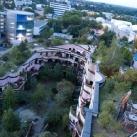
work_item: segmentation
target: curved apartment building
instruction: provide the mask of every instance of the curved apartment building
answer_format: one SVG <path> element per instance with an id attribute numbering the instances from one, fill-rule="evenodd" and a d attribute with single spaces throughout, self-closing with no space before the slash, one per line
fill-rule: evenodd
<path id="1" fill-rule="evenodd" d="M 103 84 L 104 80 L 104 76 L 99 72 L 99 69 L 98 64 L 94 64 L 92 61 L 91 56 L 93 52 L 93 47 L 86 45 L 82 46 L 78 45 L 61 45 L 63 46 L 48 47 L 50 48 L 36 50 L 32 57 L 27 60 L 23 65 L 19 67 L 17 72 L 15 73 L 9 73 L 0 79 L 0 87 L 1 91 L 5 88 L 10 84 L 11 85 L 17 90 L 21 88 L 24 84 L 27 79 L 26 77 L 26 73 L 31 71 L 32 76 L 33 75 L 38 73 L 40 68 L 47 62 L 51 61 L 54 62 L 59 62 L 70 66 L 70 65 L 75 67 L 78 69 L 82 70 L 83 74 L 82 75 L 82 83 L 80 93 L 78 100 L 78 104 L 76 106 L 72 106 L 70 109 L 69 117 L 70 121 L 70 125 L 69 126 L 73 137 L 91 137 L 92 133 L 92 118 L 97 116 L 98 115 L 99 95 L 99 87 Z"/>

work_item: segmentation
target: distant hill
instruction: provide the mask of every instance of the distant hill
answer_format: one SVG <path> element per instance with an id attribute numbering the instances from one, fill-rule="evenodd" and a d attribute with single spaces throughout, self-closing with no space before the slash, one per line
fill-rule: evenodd
<path id="1" fill-rule="evenodd" d="M 103 3 L 93 2 L 89 2 L 88 0 L 85 5 L 87 9 L 91 9 L 95 11 L 102 12 L 107 12 L 116 13 L 120 15 L 124 14 L 125 15 L 136 16 L 137 18 L 137 8 L 123 7 L 125 6 L 114 5 Z"/>

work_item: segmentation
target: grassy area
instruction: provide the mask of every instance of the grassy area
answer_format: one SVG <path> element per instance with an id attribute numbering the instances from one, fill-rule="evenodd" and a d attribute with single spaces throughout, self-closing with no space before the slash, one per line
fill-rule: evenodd
<path id="1" fill-rule="evenodd" d="M 128 137 L 128 133 L 127 133 L 121 128 L 120 130 L 114 131 L 113 129 L 109 130 L 111 129 L 108 127 L 109 129 L 105 128 L 102 128 L 98 122 L 98 120 L 96 119 L 94 119 L 93 132 L 93 137 Z M 119 124 L 115 125 L 113 126 L 119 126 L 117 125 Z"/>

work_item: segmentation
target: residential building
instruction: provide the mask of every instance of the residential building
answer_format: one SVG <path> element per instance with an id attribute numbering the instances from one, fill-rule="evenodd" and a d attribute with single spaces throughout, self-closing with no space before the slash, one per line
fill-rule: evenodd
<path id="1" fill-rule="evenodd" d="M 36 36 L 40 35 L 40 34 L 43 30 L 44 29 L 45 29 L 48 22 L 47 20 L 35 20 L 34 23 L 34 28 L 33 35 Z"/>
<path id="2" fill-rule="evenodd" d="M 129 40 L 127 41 L 130 42 L 134 41 L 136 35 L 134 31 L 133 33 L 132 27 L 132 23 L 130 22 L 125 21 L 121 20 L 112 19 L 111 22 L 112 26 L 112 30 L 115 32 L 117 37 L 121 39 L 124 37 L 125 37 Z"/>
<path id="3" fill-rule="evenodd" d="M 15 6 L 14 1 L 15 0 L 3 0 L 3 7 L 7 9 L 14 9 Z"/>
<path id="4" fill-rule="evenodd" d="M 55 2 L 50 2 L 50 7 L 53 8 L 54 12 L 54 15 L 57 16 L 62 16 L 65 12 L 66 11 L 70 11 L 71 9 L 71 5 L 69 3 Z"/>
<path id="5" fill-rule="evenodd" d="M 99 90 L 102 85 L 103 85 L 104 81 L 104 76 L 100 73 L 98 64 L 93 63 L 91 57 L 91 56 L 95 50 L 95 47 L 90 45 L 73 45 L 70 44 L 66 45 L 62 45 L 53 47 L 49 47 L 44 49 L 37 49 L 33 55 L 21 66 L 18 68 L 17 72 L 11 72 L 2 77 L 0 77 L 0 90 L 1 92 L 9 85 L 13 86 L 14 89 L 19 90 L 23 87 L 26 81 L 26 76 L 28 72 L 31 72 L 32 76 L 36 75 L 38 74 L 41 67 L 49 62 L 59 62 L 63 65 L 67 67 L 67 66 L 71 66 L 75 68 L 77 72 L 79 78 L 82 82 L 81 89 L 77 89 L 81 91 L 80 92 L 78 99 L 78 103 L 74 106 L 71 107 L 69 114 L 70 125 L 69 125 L 73 135 L 71 136 L 76 137 L 91 137 L 92 135 L 92 130 L 93 118 L 98 116 L 99 110 Z M 20 75 L 22 74 L 22 71 L 24 75 Z"/>
<path id="6" fill-rule="evenodd" d="M 6 15 L 6 23 L 7 39 L 13 44 L 19 44 L 20 42 L 25 40 L 30 41 L 32 40 L 34 24 L 34 14 L 30 12 L 14 10 L 7 10 Z"/>
<path id="7" fill-rule="evenodd" d="M 71 40 L 73 37 L 74 36 L 62 33 L 53 33 L 53 36 L 52 37 L 60 38 L 66 40 Z"/>
<path id="8" fill-rule="evenodd" d="M 107 21 L 102 17 L 98 17 L 97 16 L 96 21 L 100 23 L 105 23 Z"/>
<path id="9" fill-rule="evenodd" d="M 5 16 L 6 16 L 4 12 L 0 12 L 0 38 L 2 38 L 5 34 L 5 23 L 6 19 Z"/>
<path id="10" fill-rule="evenodd" d="M 41 16 L 44 16 L 44 5 L 42 4 L 36 4 L 36 6 L 35 13 Z"/>
<path id="11" fill-rule="evenodd" d="M 42 9 L 43 11 L 43 6 L 44 8 L 43 4 L 36 4 L 36 9 L 41 11 Z"/>
<path id="12" fill-rule="evenodd" d="M 132 25 L 132 29 L 134 33 L 135 32 L 137 35 L 137 25 Z"/>
<path id="13" fill-rule="evenodd" d="M 16 7 L 20 6 L 31 5 L 32 4 L 32 0 L 14 0 L 15 5 Z"/>

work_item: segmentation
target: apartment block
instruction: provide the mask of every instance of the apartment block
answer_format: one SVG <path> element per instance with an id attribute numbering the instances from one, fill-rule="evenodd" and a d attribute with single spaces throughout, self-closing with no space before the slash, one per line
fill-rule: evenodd
<path id="1" fill-rule="evenodd" d="M 6 27 L 7 39 L 8 39 L 10 43 L 14 44 L 18 44 L 22 41 L 27 40 L 28 42 L 32 40 L 34 24 L 34 14 L 30 12 L 14 10 L 7 10 L 6 15 Z"/>
<path id="2" fill-rule="evenodd" d="M 62 16 L 65 12 L 66 11 L 70 11 L 71 9 L 71 5 L 69 3 L 55 2 L 50 2 L 50 8 L 51 6 L 54 10 L 54 15 L 57 16 Z"/>

